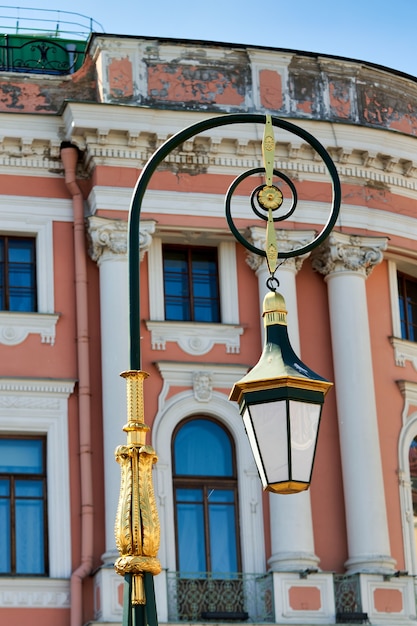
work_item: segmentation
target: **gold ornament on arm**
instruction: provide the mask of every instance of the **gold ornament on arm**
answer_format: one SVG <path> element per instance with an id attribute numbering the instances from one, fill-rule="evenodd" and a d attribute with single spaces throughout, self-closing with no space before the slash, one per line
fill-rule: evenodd
<path id="1" fill-rule="evenodd" d="M 272 186 L 274 163 L 275 147 L 274 130 L 273 132 L 272 118 L 270 115 L 266 115 L 266 120 L 265 124 L 263 140 L 262 145 L 262 149 L 265 171 L 265 181 L 267 188 Z"/>
<path id="2" fill-rule="evenodd" d="M 271 115 L 266 115 L 266 117 L 262 147 L 263 156 L 265 171 L 265 186 L 258 192 L 258 200 L 261 205 L 268 210 L 268 217 L 266 237 L 266 258 L 269 271 L 272 277 L 278 265 L 278 251 L 277 240 L 272 213 L 272 211 L 278 208 L 283 203 L 283 195 L 280 189 L 272 185 L 274 169 L 275 143 L 272 119 Z"/>
<path id="3" fill-rule="evenodd" d="M 120 556 L 115 563 L 115 571 L 121 575 L 133 573 L 132 604 L 145 604 L 146 600 L 142 575 L 147 572 L 153 575 L 160 573 L 161 567 L 157 556 L 160 540 L 160 527 L 152 480 L 152 465 L 158 461 L 154 448 L 146 444 L 146 433 L 149 429 L 144 420 L 143 383 L 148 374 L 139 370 L 130 370 L 121 374 L 127 381 L 128 422 L 123 428 L 127 433 L 127 444 L 118 447 L 115 453 L 116 459 L 121 468 L 121 487 L 115 525 L 115 533 L 116 543 Z"/>

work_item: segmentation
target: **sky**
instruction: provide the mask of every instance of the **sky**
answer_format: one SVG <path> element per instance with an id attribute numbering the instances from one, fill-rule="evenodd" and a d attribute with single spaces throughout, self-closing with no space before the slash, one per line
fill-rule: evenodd
<path id="1" fill-rule="evenodd" d="M 374 63 L 417 76 L 417 0 L 297 0 L 268 0 L 264 3 L 253 0 L 142 0 L 23 0 L 17 4 L 21 9 L 8 9 L 12 4 L 0 6 L 0 28 L 5 25 L 6 16 L 10 16 L 13 23 L 25 24 L 25 18 L 32 18 L 36 13 L 53 24 L 59 19 L 87 23 L 77 15 L 67 16 L 64 12 L 78 13 L 96 21 L 95 30 L 118 35 L 148 36 L 203 40 L 292 49 L 340 56 Z"/>

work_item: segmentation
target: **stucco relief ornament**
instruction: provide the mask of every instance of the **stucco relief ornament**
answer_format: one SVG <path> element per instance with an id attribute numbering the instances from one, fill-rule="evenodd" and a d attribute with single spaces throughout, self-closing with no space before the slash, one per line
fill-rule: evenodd
<path id="1" fill-rule="evenodd" d="M 323 243 L 314 253 L 312 263 L 313 269 L 325 275 L 332 273 L 351 271 L 363 273 L 366 277 L 372 272 L 373 268 L 383 260 L 383 252 L 386 248 L 387 244 L 387 238 L 380 238 L 364 237 L 337 232 L 333 232 L 329 237 L 327 242 Z"/>
<path id="2" fill-rule="evenodd" d="M 312 240 L 315 235 L 315 231 L 292 231 L 285 229 L 276 229 L 275 232 L 279 250 L 286 252 L 297 250 L 307 245 Z M 253 245 L 265 251 L 266 238 L 266 234 L 265 230 L 258 227 L 252 227 L 247 230 L 246 236 Z M 285 259 L 278 265 L 284 265 L 289 266 L 294 269 L 297 273 L 301 268 L 305 259 L 309 256 L 309 253 L 295 257 Z M 263 263 L 265 259 L 257 254 L 248 251 L 246 258 L 246 262 L 252 270 L 256 272 Z"/>
<path id="3" fill-rule="evenodd" d="M 124 256 L 127 254 L 127 233 L 128 227 L 126 222 L 122 220 L 115 220 L 93 216 L 88 219 L 88 234 L 90 242 L 89 253 L 91 258 L 97 262 L 103 257 L 107 255 Z M 155 231 L 155 221 L 142 222 L 139 233 L 139 239 L 140 261 L 142 261 L 152 242 L 152 236 Z"/>
<path id="4" fill-rule="evenodd" d="M 110 253 L 116 255 L 127 255 L 127 222 L 120 220 L 113 220 L 105 218 L 101 218 L 93 216 L 88 219 L 88 234 L 90 242 L 89 251 L 90 257 L 96 262 L 106 253 Z"/>
<path id="5" fill-rule="evenodd" d="M 195 372 L 193 375 L 193 384 L 194 396 L 197 401 L 202 402 L 210 402 L 212 395 L 212 379 L 211 375 L 205 372 Z"/>

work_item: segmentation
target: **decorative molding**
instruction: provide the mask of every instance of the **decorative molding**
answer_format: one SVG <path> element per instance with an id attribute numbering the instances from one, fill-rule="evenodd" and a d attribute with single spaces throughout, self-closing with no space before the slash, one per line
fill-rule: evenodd
<path id="1" fill-rule="evenodd" d="M 417 371 L 417 343 L 394 337 L 390 337 L 390 341 L 394 349 L 395 362 L 397 366 L 404 367 L 407 360 L 411 362 L 415 370 Z"/>
<path id="2" fill-rule="evenodd" d="M 383 252 L 387 247 L 388 240 L 384 237 L 366 237 L 341 233 L 334 230 L 325 242 L 312 252 L 312 265 L 313 269 L 326 276 L 337 273 L 347 272 L 361 273 L 365 278 L 369 275 L 375 266 L 383 260 Z"/>
<path id="3" fill-rule="evenodd" d="M 236 381 L 243 377 L 247 372 L 250 367 L 245 365 L 204 363 L 198 362 L 157 361 L 155 364 L 164 382 L 158 401 L 159 411 L 162 410 L 172 387 L 189 388 L 193 389 L 194 399 L 199 402 L 208 402 L 212 399 L 213 390 L 223 389 L 229 392 Z M 196 389 L 197 385 L 202 388 Z"/>
<path id="4" fill-rule="evenodd" d="M 240 337 L 243 333 L 243 327 L 235 325 L 203 323 L 195 322 L 155 321 L 146 321 L 147 328 L 151 333 L 152 350 L 166 350 L 166 342 L 175 342 L 185 353 L 195 356 L 200 356 L 207 353 L 217 344 L 221 344 L 225 345 L 227 353 L 236 354 L 240 353 Z"/>
<path id="5" fill-rule="evenodd" d="M 287 252 L 299 249 L 312 241 L 316 235 L 316 231 L 277 229 L 276 232 L 277 237 L 278 251 Z M 266 233 L 266 228 L 255 226 L 247 229 L 248 238 L 254 246 L 265 251 Z M 284 263 L 287 267 L 289 266 L 297 273 L 301 268 L 304 261 L 310 254 L 306 254 L 293 258 L 289 258 L 281 261 L 280 265 Z M 262 256 L 249 252 L 246 257 L 246 261 L 250 268 L 256 272 L 265 260 Z"/>
<path id="6" fill-rule="evenodd" d="M 53 379 L 36 379 L 14 378 L 8 378 L 0 377 L 0 393 L 7 393 L 18 394 L 16 398 L 20 398 L 19 394 L 23 394 L 52 395 L 56 397 L 60 396 L 67 399 L 72 392 L 73 392 L 75 383 L 73 380 Z"/>
<path id="7" fill-rule="evenodd" d="M 55 342 L 56 330 L 56 326 L 59 318 L 59 314 L 25 313 L 0 311 L 0 344 L 14 346 L 20 344 L 27 338 L 29 334 L 39 334 L 41 338 L 41 342 L 53 346 Z"/>
<path id="8" fill-rule="evenodd" d="M 10 228 L 3 223 L 4 218 L 9 223 L 13 231 L 18 231 L 20 226 L 21 232 L 35 233 L 46 224 L 53 221 L 62 222 L 73 222 L 73 213 L 71 200 L 52 197 L 19 196 L 2 194 L 2 207 L 7 207 L 7 211 L 2 208 L 2 231 Z"/>
<path id="9" fill-rule="evenodd" d="M 417 619 L 415 597 L 415 584 L 412 575 L 406 575 L 399 577 L 382 580 L 380 575 L 362 573 L 359 575 L 360 591 L 360 595 L 362 602 L 362 610 L 368 614 L 369 624 L 386 624 L 387 626 L 416 625 Z M 401 609 L 395 612 L 388 608 L 384 610 L 381 606 L 376 606 L 376 597 L 378 591 L 383 597 L 387 597 L 389 590 L 396 591 L 401 598 Z"/>
<path id="10" fill-rule="evenodd" d="M 124 220 L 116 220 L 94 216 L 88 217 L 88 234 L 90 242 L 89 251 L 90 257 L 100 265 L 101 262 L 118 257 L 126 257 L 127 249 L 128 223 Z M 155 221 L 151 220 L 142 220 L 140 224 L 139 238 L 140 260 L 142 261 L 152 242 L 152 235 L 155 231 Z"/>
<path id="11" fill-rule="evenodd" d="M 193 374 L 193 386 L 194 396 L 196 400 L 200 402 L 205 403 L 210 401 L 212 396 L 213 387 L 211 374 L 203 371 L 195 371 Z"/>
<path id="12" fill-rule="evenodd" d="M 409 421 L 410 417 L 410 407 L 417 409 L 417 383 L 403 380 L 400 380 L 396 382 L 398 386 L 404 399 L 404 406 L 402 414 L 403 424 L 405 424 Z"/>
<path id="13" fill-rule="evenodd" d="M 0 577 L 0 608 L 4 609 L 11 608 L 50 608 L 70 609 L 70 581 L 65 579 L 35 578 L 15 578 Z"/>
<path id="14" fill-rule="evenodd" d="M 224 219 L 224 196 L 220 194 L 175 192 L 149 189 L 145 194 L 142 210 L 144 214 L 186 216 L 200 215 Z M 362 229 L 368 231 L 376 231 L 389 237 L 394 236 L 415 240 L 416 221 L 414 217 L 396 212 L 367 207 L 365 197 L 362 204 L 349 204 L 345 202 L 342 209 L 344 229 Z M 99 210 L 128 212 L 133 190 L 126 188 L 95 186 L 91 192 L 88 199 L 91 215 Z M 291 218 L 294 224 L 315 224 L 320 230 L 328 220 L 329 204 L 324 202 L 299 200 L 296 211 Z M 233 217 L 254 220 L 249 198 L 245 196 L 236 196 L 233 200 Z M 401 196 L 415 200 L 415 191 L 409 192 L 405 189 L 401 189 Z M 226 232 L 230 235 L 225 223 L 224 229 L 217 229 L 218 235 L 224 237 Z M 162 236 L 163 227 L 158 225 L 158 235 Z M 192 227 L 184 226 L 184 232 L 193 231 Z"/>
<path id="15" fill-rule="evenodd" d="M 274 607 L 275 609 L 275 622 L 282 624 L 333 624 L 335 620 L 334 610 L 335 610 L 334 588 L 333 577 L 331 573 L 317 572 L 309 573 L 305 578 L 301 578 L 299 572 L 273 572 Z M 308 608 L 308 604 L 303 608 L 294 608 L 291 598 L 292 594 L 298 592 L 298 595 L 303 595 L 303 589 L 306 593 L 313 588 L 316 591 L 319 601 L 316 609 Z"/>
<path id="16" fill-rule="evenodd" d="M 107 260 L 116 256 L 126 256 L 127 252 L 127 230 L 128 226 L 126 220 L 117 220 L 93 216 L 87 219 L 88 228 L 87 232 L 89 240 L 89 254 L 92 260 L 100 264 L 103 260 Z"/>

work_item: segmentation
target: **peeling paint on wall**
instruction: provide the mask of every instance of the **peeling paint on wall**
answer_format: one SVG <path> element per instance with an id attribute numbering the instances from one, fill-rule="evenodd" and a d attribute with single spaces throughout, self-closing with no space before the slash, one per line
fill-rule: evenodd
<path id="1" fill-rule="evenodd" d="M 95 67 L 89 58 L 80 70 L 69 77 L 49 77 L 32 75 L 16 81 L 16 75 L 9 72 L 2 72 L 0 80 L 0 112 L 53 113 L 57 113 L 65 100 L 76 99 L 84 101 L 96 101 Z"/>
<path id="2" fill-rule="evenodd" d="M 240 106 L 244 103 L 246 87 L 244 75 L 236 69 L 232 68 L 205 67 L 193 65 L 184 65 L 159 63 L 148 67 L 148 97 L 154 101 L 177 102 L 194 102 L 202 104 L 210 104 Z"/>
<path id="3" fill-rule="evenodd" d="M 362 108 L 363 122 L 372 125 L 382 126 L 407 133 L 413 135 L 417 135 L 417 98 L 405 97 L 403 93 L 398 93 L 396 89 L 389 89 L 388 85 L 383 87 L 378 85 L 363 85 L 359 91 Z"/>
<path id="4" fill-rule="evenodd" d="M 127 57 L 120 59 L 111 59 L 108 66 L 109 93 L 115 98 L 127 98 L 133 96 L 133 86 L 132 63 Z"/>
<path id="5" fill-rule="evenodd" d="M 0 111 L 19 112 L 55 112 L 49 101 L 47 94 L 43 92 L 40 86 L 28 83 L 8 82 L 0 82 Z"/>
<path id="6" fill-rule="evenodd" d="M 267 109 L 278 111 L 282 109 L 283 103 L 282 84 L 282 80 L 281 76 L 278 72 L 273 70 L 263 69 L 259 73 L 260 97 L 261 105 Z"/>
<path id="7" fill-rule="evenodd" d="M 350 95 L 350 86 L 348 83 L 341 80 L 334 80 L 329 82 L 329 89 L 330 109 L 332 117 L 343 119 L 349 119 L 352 114 L 352 107 Z"/>
<path id="8" fill-rule="evenodd" d="M 314 111 L 314 103 L 319 103 L 318 94 L 318 90 L 316 84 L 316 80 L 314 76 L 296 73 L 292 75 L 291 79 L 292 91 L 292 95 L 294 99 L 296 108 L 299 111 L 311 116 Z"/>

